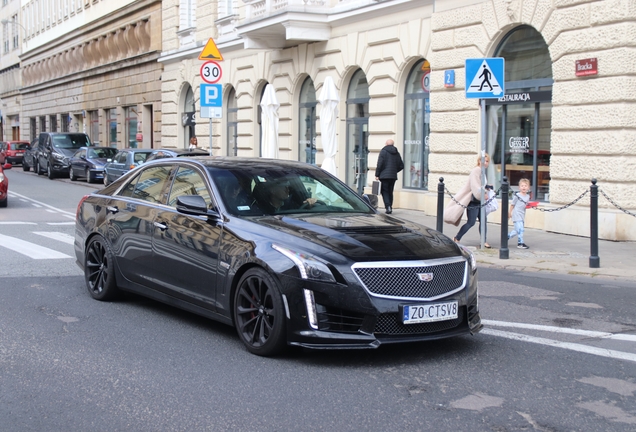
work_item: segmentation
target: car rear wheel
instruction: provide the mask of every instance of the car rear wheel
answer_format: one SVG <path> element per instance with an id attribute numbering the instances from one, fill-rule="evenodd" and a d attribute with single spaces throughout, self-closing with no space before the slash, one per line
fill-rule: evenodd
<path id="1" fill-rule="evenodd" d="M 114 270 L 114 262 L 113 255 L 108 245 L 102 236 L 95 236 L 89 243 L 86 249 L 84 261 L 85 277 L 87 288 L 93 298 L 102 301 L 112 300 L 118 297 L 120 291 L 116 285 Z"/>
<path id="2" fill-rule="evenodd" d="M 6 198 L 5 199 L 0 201 L 0 207 L 3 208 L 7 207 L 8 203 L 8 197 Z"/>
<path id="3" fill-rule="evenodd" d="M 285 319 L 285 309 L 277 282 L 264 270 L 257 267 L 246 272 L 239 282 L 234 299 L 234 321 L 239 337 L 251 353 L 262 356 L 272 356 L 280 353 L 286 348 Z"/>

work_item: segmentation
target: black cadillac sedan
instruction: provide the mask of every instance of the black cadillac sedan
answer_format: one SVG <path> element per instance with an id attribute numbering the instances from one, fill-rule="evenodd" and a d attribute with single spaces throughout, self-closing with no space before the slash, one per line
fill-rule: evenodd
<path id="1" fill-rule="evenodd" d="M 383 344 L 422 341 L 478 332 L 482 327 L 478 307 L 476 263 L 472 254 L 436 230 L 375 211 L 366 200 L 329 173 L 313 165 L 290 161 L 225 157 L 200 157 L 156 160 L 135 169 L 103 189 L 84 197 L 77 207 L 75 249 L 78 265 L 83 268 L 88 291 L 97 300 L 113 300 L 123 291 L 134 292 L 234 326 L 249 352 L 265 356 L 279 354 L 288 344 L 310 348 L 376 348 Z"/>

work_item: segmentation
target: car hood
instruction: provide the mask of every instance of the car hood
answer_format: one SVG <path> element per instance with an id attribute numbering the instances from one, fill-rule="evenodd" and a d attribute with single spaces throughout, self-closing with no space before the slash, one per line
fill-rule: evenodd
<path id="1" fill-rule="evenodd" d="M 356 261 L 401 260 L 417 260 L 461 256 L 460 249 L 452 240 L 433 229 L 397 218 L 378 214 L 333 215 L 321 214 L 306 216 L 270 216 L 252 218 L 259 224 L 286 234 L 306 240 L 312 244 L 321 246 Z"/>
<path id="2" fill-rule="evenodd" d="M 107 162 L 107 158 L 92 158 L 88 160 L 93 164 L 93 165 L 103 167 Z"/>

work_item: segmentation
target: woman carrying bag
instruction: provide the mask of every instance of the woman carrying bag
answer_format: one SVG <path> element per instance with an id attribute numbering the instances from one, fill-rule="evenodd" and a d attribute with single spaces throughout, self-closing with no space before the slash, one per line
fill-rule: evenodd
<path id="1" fill-rule="evenodd" d="M 482 194 L 481 179 L 481 157 L 477 157 L 477 164 L 470 172 L 467 182 L 463 188 L 459 190 L 444 212 L 444 221 L 453 225 L 458 226 L 465 207 L 467 214 L 467 221 L 460 229 L 453 241 L 459 242 L 469 229 L 473 227 L 476 221 L 479 220 L 479 226 L 480 234 L 482 229 L 481 212 L 481 198 Z M 490 158 L 488 154 L 485 154 L 484 161 L 484 168 L 488 168 Z M 485 241 L 484 248 L 491 248 L 491 246 Z M 484 230 L 486 230 L 486 221 L 483 221 Z M 488 192 L 485 190 L 485 196 L 488 197 Z"/>

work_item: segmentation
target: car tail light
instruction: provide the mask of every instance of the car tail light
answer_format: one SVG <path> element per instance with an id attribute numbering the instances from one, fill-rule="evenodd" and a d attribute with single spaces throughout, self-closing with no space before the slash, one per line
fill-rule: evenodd
<path id="1" fill-rule="evenodd" d="M 90 195 L 84 195 L 80 200 L 77 207 L 76 214 L 76 220 L 79 219 L 79 215 L 80 209 L 83 203 L 89 196 Z"/>

